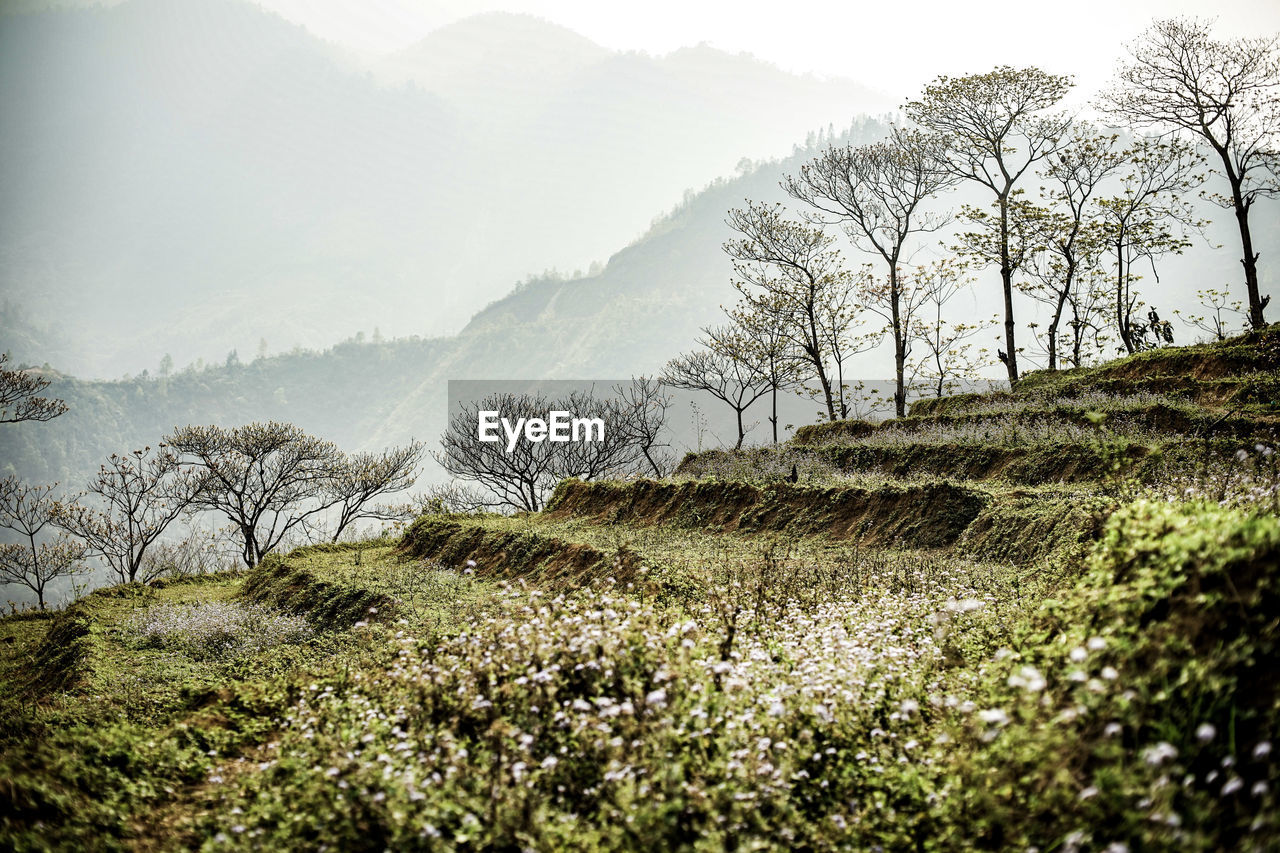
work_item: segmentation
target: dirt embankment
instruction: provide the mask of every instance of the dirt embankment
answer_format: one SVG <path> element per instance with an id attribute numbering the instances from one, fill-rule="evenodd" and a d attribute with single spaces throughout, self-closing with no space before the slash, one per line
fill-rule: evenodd
<path id="1" fill-rule="evenodd" d="M 848 473 L 876 473 L 899 478 L 924 476 L 941 479 L 978 481 L 997 480 L 1027 486 L 1051 483 L 1073 483 L 1094 481 L 1111 468 L 1100 446 L 1068 443 L 1019 446 L 968 443 L 885 445 L 851 444 L 791 445 L 787 450 L 808 455 L 832 469 Z M 713 475 L 730 461 L 730 451 L 713 450 L 686 456 L 677 470 L 677 475 L 701 478 Z M 1150 456 L 1150 449 L 1142 445 L 1130 445 L 1116 451 L 1116 458 L 1126 470 L 1134 470 Z M 769 453 L 755 449 L 738 453 Z"/>
<path id="2" fill-rule="evenodd" d="M 402 540 L 400 549 L 405 556 L 436 561 L 449 568 L 461 568 L 473 560 L 476 574 L 481 577 L 506 578 L 521 577 L 533 582 L 556 586 L 580 586 L 609 577 L 622 584 L 633 581 L 640 564 L 637 555 L 623 548 L 612 554 L 587 545 L 529 532 L 491 530 L 478 525 L 435 517 L 422 517 L 413 523 Z"/>
<path id="3" fill-rule="evenodd" d="M 783 532 L 799 535 L 823 535 L 839 539 L 856 539 L 868 545 L 934 549 L 952 545 L 992 498 L 985 492 L 945 483 L 871 489 L 849 488 L 812 488 L 781 483 L 762 488 L 739 482 L 703 481 L 673 483 L 643 480 L 624 484 L 565 481 L 557 489 L 547 508 L 548 516 L 584 518 L 602 524 L 664 525 L 746 532 Z"/>
<path id="4" fill-rule="evenodd" d="M 911 416 L 931 416 L 963 412 L 991 398 L 1022 398 L 1032 404 L 1037 399 L 1072 397 L 1091 390 L 1120 396 L 1146 392 L 1174 396 L 1210 408 L 1248 406 L 1256 410 L 1275 412 L 1280 393 L 1280 323 L 1223 342 L 1150 350 L 1098 366 L 1054 371 L 1042 370 L 1025 374 L 1014 391 L 989 394 L 970 393 L 915 401 L 911 407 Z"/>
<path id="5" fill-rule="evenodd" d="M 272 556 L 264 560 L 246 576 L 241 592 L 243 598 L 305 616 L 317 624 L 331 628 L 348 628 L 357 620 L 369 618 L 370 608 L 376 609 L 379 618 L 386 619 L 394 613 L 395 602 L 386 596 L 353 586 L 346 586 L 322 580 L 303 568 L 289 565 L 285 559 Z"/>
<path id="6" fill-rule="evenodd" d="M 563 481 L 544 514 L 552 518 L 579 519 L 595 525 L 668 526 L 689 529 L 818 536 L 876 547 L 950 549 L 982 559 L 1027 563 L 1067 551 L 1082 551 L 1094 538 L 1106 511 L 1074 495 L 1019 493 L 997 495 L 944 483 L 874 489 L 813 489 L 784 484 L 758 488 L 745 483 L 713 481 L 674 483 L 643 481 L 624 483 Z M 642 556 L 623 544 L 614 549 L 596 547 L 541 533 L 489 527 L 481 520 L 426 515 L 413 523 L 399 544 L 404 557 L 431 560 L 457 570 L 474 561 L 478 577 L 519 578 L 547 588 L 583 586 L 610 578 L 621 585 L 637 582 Z"/>
<path id="7" fill-rule="evenodd" d="M 923 476 L 977 481 L 996 480 L 1023 485 L 1088 482 L 1095 480 L 1108 469 L 1102 448 L 1095 445 L 1069 444 L 1064 443 L 1018 447 L 1002 445 L 932 444 L 888 446 L 832 446 L 816 449 L 837 469 L 850 472 L 866 471 L 877 472 L 896 477 Z M 1118 451 L 1118 460 L 1126 469 L 1133 468 L 1149 455 L 1149 449 L 1142 445 L 1130 445 Z"/>
<path id="8" fill-rule="evenodd" d="M 1113 505 L 1104 498 L 1083 498 L 1077 495 L 1056 497 L 1047 495 L 1015 492 L 1002 495 L 984 510 L 965 531 L 957 543 L 957 550 L 977 559 L 1027 564 L 1052 556 L 1070 561 L 1083 555 L 1097 538 Z"/>

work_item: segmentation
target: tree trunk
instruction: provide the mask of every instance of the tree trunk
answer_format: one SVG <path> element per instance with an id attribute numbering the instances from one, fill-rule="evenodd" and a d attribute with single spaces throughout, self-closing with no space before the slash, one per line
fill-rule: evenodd
<path id="1" fill-rule="evenodd" d="M 1008 226 L 1008 195 L 1002 195 L 999 199 L 1001 223 L 1001 240 L 1000 244 L 1001 258 L 1001 273 L 1005 312 L 1005 333 L 1007 373 L 1011 389 L 1016 386 L 1019 376 L 1017 364 L 1015 324 L 1012 295 L 1013 291 L 1012 278 L 1013 272 L 1009 255 Z"/>
<path id="2" fill-rule="evenodd" d="M 241 534 L 244 540 L 244 546 L 242 550 L 242 556 L 248 568 L 252 568 L 256 566 L 259 561 L 259 557 L 257 545 L 252 528 L 241 525 Z"/>
<path id="3" fill-rule="evenodd" d="M 817 331 L 816 314 L 816 285 L 811 279 L 808 286 L 808 298 L 805 310 L 807 315 L 810 355 L 815 367 L 825 399 L 829 420 L 833 422 L 837 420 L 830 384 L 823 363 L 823 353 L 820 338 Z"/>
<path id="4" fill-rule="evenodd" d="M 1073 259 L 1068 259 L 1066 275 L 1048 331 L 1049 336 L 1048 363 L 1048 370 L 1057 370 L 1057 331 L 1059 327 L 1063 311 L 1074 280 L 1074 270 L 1075 264 Z"/>
<path id="5" fill-rule="evenodd" d="M 778 425 L 777 402 L 778 385 L 775 381 L 772 386 L 771 391 L 772 413 L 770 419 L 772 430 L 773 445 L 778 443 Z"/>
<path id="6" fill-rule="evenodd" d="M 1259 254 L 1254 252 L 1248 218 L 1250 205 L 1244 201 L 1238 187 L 1233 187 L 1236 217 L 1241 236 L 1243 253 L 1241 261 L 1244 268 L 1249 305 L 1250 323 L 1253 329 L 1261 329 L 1266 327 L 1258 280 L 1257 265 Z"/>
<path id="7" fill-rule="evenodd" d="M 829 420 L 833 422 L 838 419 L 836 415 L 830 385 L 823 369 L 819 366 L 819 379 L 824 394 Z"/>
<path id="8" fill-rule="evenodd" d="M 737 441 L 735 445 L 735 450 L 741 449 L 745 435 L 743 423 L 743 408 L 735 408 L 737 424 Z"/>
<path id="9" fill-rule="evenodd" d="M 890 267 L 890 285 L 891 317 L 893 330 L 895 351 L 895 417 L 900 418 L 905 417 L 905 372 L 904 368 L 905 358 L 905 344 L 900 315 L 900 293 L 896 265 Z"/>
<path id="10" fill-rule="evenodd" d="M 1073 366 L 1077 368 L 1081 367 L 1081 354 L 1083 342 L 1084 330 L 1084 326 L 1079 317 L 1079 307 L 1073 300 L 1072 307 L 1073 311 L 1072 330 L 1073 335 L 1072 346 L 1072 356 Z"/>
<path id="11" fill-rule="evenodd" d="M 1249 305 L 1250 326 L 1254 329 L 1260 329 L 1266 327 L 1258 281 L 1257 268 L 1258 253 L 1254 252 L 1248 217 L 1253 200 L 1246 200 L 1242 191 L 1243 177 L 1238 175 L 1229 150 L 1216 142 L 1210 136 L 1210 141 L 1222 160 L 1225 174 L 1231 186 L 1233 207 L 1241 237 L 1243 255 L 1241 262 L 1244 268 L 1246 287 Z"/>
<path id="12" fill-rule="evenodd" d="M 822 350 L 819 344 L 816 329 L 816 324 L 811 313 L 810 318 L 810 340 L 812 345 L 810 355 L 823 393 L 828 415 L 830 421 L 837 420 L 830 384 L 827 377 L 822 357 Z"/>
<path id="13" fill-rule="evenodd" d="M 1004 320 L 1006 351 L 1007 356 L 1006 361 L 1007 373 L 1011 389 L 1015 386 L 1019 377 L 1017 363 L 1015 329 L 1012 294 L 1013 290 L 1012 281 L 1012 270 L 1003 265 L 1001 270 L 1005 312 L 1005 322 Z"/>
<path id="14" fill-rule="evenodd" d="M 1133 341 L 1129 314 L 1127 308 L 1127 275 L 1125 271 L 1122 247 L 1117 246 L 1116 318 L 1118 331 L 1127 354 L 1132 355 L 1135 351 L 1135 345 Z"/>
<path id="15" fill-rule="evenodd" d="M 651 446 L 647 444 L 642 448 L 642 453 L 650 465 L 654 472 L 655 479 L 660 479 L 662 474 L 659 466 L 651 454 Z"/>

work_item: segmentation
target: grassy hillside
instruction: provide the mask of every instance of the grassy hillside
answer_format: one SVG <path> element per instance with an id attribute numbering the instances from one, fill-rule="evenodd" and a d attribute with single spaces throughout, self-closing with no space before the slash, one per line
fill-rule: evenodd
<path id="1" fill-rule="evenodd" d="M 1274 396 L 1250 392 L 1280 378 L 1276 328 L 1221 345 L 1149 354 L 1095 370 L 1031 377 L 1014 392 L 923 402 L 905 419 L 876 426 L 843 423 L 808 429 L 778 450 L 692 456 L 668 482 L 563 483 L 543 514 L 420 517 L 400 538 L 302 549 L 246 572 L 100 590 L 60 613 L 0 619 L 0 844 L 21 849 L 757 849 L 1264 850 L 1280 845 L 1279 768 L 1273 748 L 1280 706 L 1272 673 L 1280 663 L 1280 476 L 1274 460 Z M 965 456 L 965 471 L 938 472 L 940 446 Z"/>

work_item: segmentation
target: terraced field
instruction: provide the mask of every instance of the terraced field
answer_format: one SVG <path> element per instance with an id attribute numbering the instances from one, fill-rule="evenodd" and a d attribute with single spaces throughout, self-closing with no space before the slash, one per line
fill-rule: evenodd
<path id="1" fill-rule="evenodd" d="M 1231 459 L 1238 448 L 1274 441 L 1280 426 L 1280 386 L 1275 378 L 1280 367 L 1280 335 L 1272 329 L 1220 344 L 1152 351 L 1095 368 L 1029 374 L 1014 393 L 970 394 L 918 401 L 908 417 L 874 424 L 852 420 L 801 427 L 789 443 L 736 455 L 717 451 L 686 457 L 676 477 L 761 480 L 781 479 L 795 464 L 805 483 L 874 478 L 919 480 L 933 478 L 1015 485 L 1078 483 L 1104 489 L 1127 477 L 1150 483 L 1200 474 L 1212 460 Z"/>
<path id="2" fill-rule="evenodd" d="M 1030 376 L 1014 393 L 922 401 L 901 421 L 808 426 L 782 447 L 690 456 L 668 481 L 563 482 L 542 514 L 422 516 L 398 539 L 301 549 L 242 574 L 100 591 L 56 616 L 0 619 L 0 676 L 4 681 L 0 843 L 19 848 L 234 849 L 877 849 L 970 850 L 1273 849 L 1280 844 L 1279 767 L 1271 748 L 1280 716 L 1280 481 L 1274 455 L 1279 332 L 1269 331 L 1220 345 L 1146 354 L 1096 370 Z"/>

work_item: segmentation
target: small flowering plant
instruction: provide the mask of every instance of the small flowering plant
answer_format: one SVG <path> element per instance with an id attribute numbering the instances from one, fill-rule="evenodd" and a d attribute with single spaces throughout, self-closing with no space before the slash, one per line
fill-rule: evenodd
<path id="1" fill-rule="evenodd" d="M 216 601 L 197 604 L 166 604 L 154 605 L 138 613 L 126 626 L 126 634 L 140 647 L 179 651 L 198 659 L 229 659 L 257 653 L 280 644 L 304 642 L 315 634 L 305 618 L 276 611 L 259 604 Z"/>

